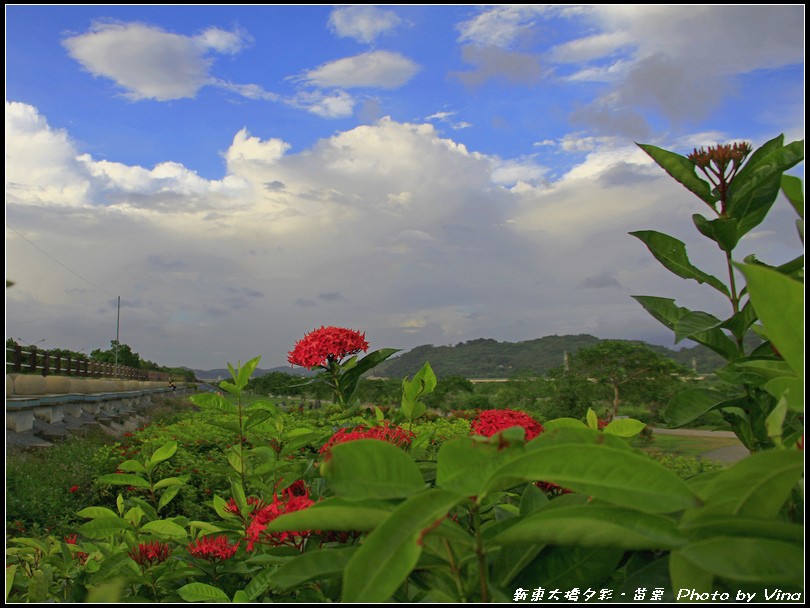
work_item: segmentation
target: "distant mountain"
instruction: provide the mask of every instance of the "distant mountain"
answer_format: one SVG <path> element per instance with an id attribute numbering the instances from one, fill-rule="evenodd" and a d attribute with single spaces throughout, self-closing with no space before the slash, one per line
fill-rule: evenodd
<path id="1" fill-rule="evenodd" d="M 551 336 L 515 343 L 498 341 L 491 339 L 477 339 L 451 346 L 441 346 L 425 345 L 417 347 L 408 352 L 390 359 L 373 369 L 373 375 L 379 377 L 402 378 L 416 374 L 427 360 L 439 378 L 451 375 L 459 375 L 469 378 L 505 378 L 524 370 L 543 375 L 550 369 L 563 364 L 566 351 L 574 355 L 579 349 L 593 346 L 604 341 L 586 333 L 577 335 Z M 724 360 L 710 350 L 700 345 L 675 351 L 662 346 L 647 344 L 650 348 L 684 366 L 702 373 L 710 373 L 725 364 Z"/>
<path id="2" fill-rule="evenodd" d="M 290 366 L 281 366 L 268 369 L 264 369 L 256 368 L 250 378 L 258 378 L 270 373 L 278 371 L 292 375 L 309 376 L 316 374 L 304 368 L 293 368 Z M 197 379 L 204 380 L 230 380 L 232 377 L 230 371 L 226 368 L 207 370 L 192 369 L 187 367 L 183 369 L 189 369 L 194 372 Z"/>

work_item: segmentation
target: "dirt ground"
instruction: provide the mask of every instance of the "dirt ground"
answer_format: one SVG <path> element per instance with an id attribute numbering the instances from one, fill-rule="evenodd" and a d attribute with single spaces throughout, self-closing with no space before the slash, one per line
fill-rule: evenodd
<path id="1" fill-rule="evenodd" d="M 701 454 L 700 457 L 726 463 L 733 463 L 743 459 L 751 453 L 747 450 L 743 445 L 735 446 L 723 447 L 711 450 Z M 688 429 L 665 429 L 653 428 L 653 434 L 667 434 L 687 436 L 722 437 L 732 438 L 737 436 L 733 432 L 727 431 L 711 431 Z"/>

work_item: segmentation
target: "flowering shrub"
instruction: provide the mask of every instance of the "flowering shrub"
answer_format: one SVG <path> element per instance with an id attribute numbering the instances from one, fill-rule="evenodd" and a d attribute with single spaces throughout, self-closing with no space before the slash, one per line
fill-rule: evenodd
<path id="1" fill-rule="evenodd" d="M 214 537 L 210 537 L 202 536 L 195 542 L 189 544 L 188 549 L 189 553 L 196 558 L 203 559 L 213 562 L 223 561 L 233 557 L 237 551 L 240 543 L 238 542 L 234 545 L 230 544 L 227 536 L 221 535 Z"/>
<path id="2" fill-rule="evenodd" d="M 489 437 L 505 429 L 513 427 L 523 427 L 526 431 L 525 440 L 530 441 L 545 431 L 543 426 L 526 413 L 513 410 L 506 409 L 504 410 L 485 410 L 481 412 L 473 419 L 470 429 L 471 434 L 477 434 L 485 437 Z"/>
<path id="3" fill-rule="evenodd" d="M 159 564 L 168 560 L 172 553 L 172 548 L 169 544 L 158 541 L 152 541 L 154 542 L 140 543 L 128 551 L 129 556 L 144 569 Z"/>
<path id="4" fill-rule="evenodd" d="M 388 442 L 399 447 L 403 445 L 410 445 L 415 437 L 415 434 L 398 426 L 385 422 L 381 425 L 368 427 L 364 426 L 358 426 L 353 429 L 344 428 L 337 431 L 319 451 L 322 454 L 329 451 L 329 449 L 335 445 L 360 439 L 376 439 Z"/>

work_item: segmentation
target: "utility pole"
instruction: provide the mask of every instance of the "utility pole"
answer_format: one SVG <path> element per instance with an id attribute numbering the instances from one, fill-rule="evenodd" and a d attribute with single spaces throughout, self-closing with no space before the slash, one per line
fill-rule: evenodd
<path id="1" fill-rule="evenodd" d="M 118 356 L 119 338 L 120 316 L 120 296 L 118 296 L 117 318 L 116 331 L 115 356 L 114 379 L 117 379 L 118 371 Z"/>

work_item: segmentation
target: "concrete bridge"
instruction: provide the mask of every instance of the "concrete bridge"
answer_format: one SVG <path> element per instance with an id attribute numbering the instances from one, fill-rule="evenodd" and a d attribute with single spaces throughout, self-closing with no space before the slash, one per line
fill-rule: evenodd
<path id="1" fill-rule="evenodd" d="M 9 394 L 9 382 L 15 379 L 7 377 L 6 414 L 6 446 L 22 448 L 46 447 L 73 434 L 81 434 L 91 428 L 98 428 L 116 436 L 134 430 L 145 422 L 150 407 L 170 397 L 186 393 L 187 389 L 181 386 L 174 388 L 163 382 L 127 382 L 123 384 L 113 382 L 87 387 L 85 392 L 44 392 L 40 394 Z M 90 392 L 94 388 L 102 389 Z"/>

